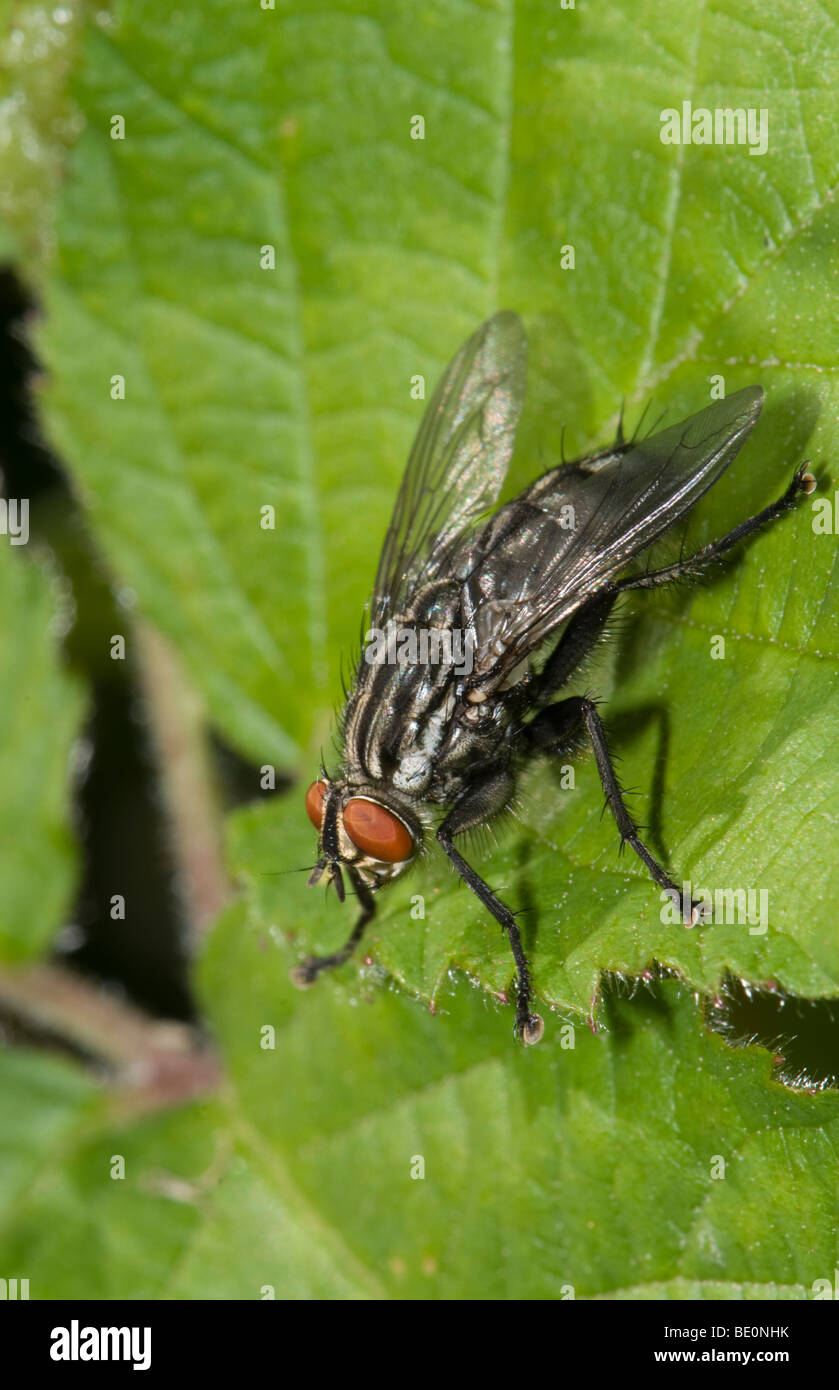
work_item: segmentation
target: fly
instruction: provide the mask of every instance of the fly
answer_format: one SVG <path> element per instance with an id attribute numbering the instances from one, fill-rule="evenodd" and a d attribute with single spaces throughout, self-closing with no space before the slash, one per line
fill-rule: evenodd
<path id="1" fill-rule="evenodd" d="M 692 556 L 658 569 L 626 574 L 627 567 L 688 512 L 729 466 L 758 420 L 765 393 L 750 386 L 643 440 L 618 438 L 609 449 L 553 468 L 487 519 L 504 482 L 525 394 L 527 342 L 518 316 L 501 311 L 470 337 L 447 368 L 419 427 L 386 536 L 366 617 L 366 636 L 341 720 L 342 759 L 334 775 L 323 769 L 306 793 L 306 810 L 319 835 L 318 860 L 308 882 L 328 879 L 343 902 L 345 873 L 362 909 L 349 938 L 335 954 L 308 958 L 291 973 L 301 988 L 349 958 L 376 910 L 375 893 L 409 869 L 431 836 L 508 937 L 516 970 L 515 1034 L 527 1045 L 540 1041 L 545 1025 L 532 1006 L 532 981 L 515 916 L 460 852 L 455 841 L 511 807 L 521 767 L 536 756 L 563 758 L 587 735 L 620 837 L 640 857 L 654 881 L 680 904 L 685 925 L 696 925 L 702 905 L 683 901 L 681 892 L 644 843 L 623 799 L 596 704 L 590 697 L 556 698 L 595 647 L 621 594 L 690 579 L 816 486 L 806 463 L 799 466 L 783 496 Z M 531 658 L 546 651 L 536 669 Z"/>

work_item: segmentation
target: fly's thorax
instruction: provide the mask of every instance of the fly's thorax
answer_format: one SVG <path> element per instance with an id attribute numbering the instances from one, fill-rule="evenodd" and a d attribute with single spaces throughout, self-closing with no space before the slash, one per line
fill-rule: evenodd
<path id="1" fill-rule="evenodd" d="M 343 719 L 344 762 L 351 781 L 365 779 L 374 785 L 392 787 L 411 801 L 425 795 L 433 780 L 435 761 L 449 738 L 451 721 L 462 702 L 464 683 L 472 675 L 475 633 L 463 620 L 462 585 L 455 579 L 424 584 L 406 610 L 379 616 L 380 628 L 369 628 Z"/>
<path id="2" fill-rule="evenodd" d="M 324 774 L 310 786 L 306 796 L 306 811 L 319 833 L 319 860 L 311 881 L 317 881 L 326 868 L 332 880 L 339 874 L 341 864 L 346 866 L 372 888 L 397 877 L 411 864 L 422 847 L 423 825 L 413 807 L 390 788 L 380 788 L 365 782 L 357 783 L 346 779 L 332 780 Z"/>

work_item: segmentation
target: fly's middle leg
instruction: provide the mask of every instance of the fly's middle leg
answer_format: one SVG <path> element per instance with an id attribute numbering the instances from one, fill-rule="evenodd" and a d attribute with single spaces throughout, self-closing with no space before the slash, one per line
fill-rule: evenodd
<path id="1" fill-rule="evenodd" d="M 571 697 L 541 711 L 525 730 L 530 753 L 561 751 L 574 746 L 582 731 L 587 733 L 592 745 L 603 789 L 619 830 L 622 843 L 629 844 L 645 865 L 654 881 L 669 894 L 681 911 L 686 925 L 693 926 L 701 919 L 702 903 L 683 900 L 682 892 L 647 848 L 627 807 L 611 758 L 603 725 L 593 700 L 583 697 Z"/>
<path id="2" fill-rule="evenodd" d="M 508 769 L 502 768 L 474 780 L 455 804 L 437 830 L 438 841 L 459 875 L 500 924 L 507 934 L 516 967 L 517 983 L 516 1033 L 524 1044 L 536 1044 L 541 1038 L 545 1029 L 542 1018 L 530 1009 L 532 990 L 529 967 L 515 916 L 455 848 L 452 837 L 484 823 L 505 808 L 514 790 L 514 779 Z"/>
<path id="3" fill-rule="evenodd" d="M 610 588 L 587 600 L 569 621 L 553 652 L 545 664 L 536 686 L 535 699 L 539 705 L 546 704 L 570 679 L 589 656 L 601 638 L 618 596 L 616 591 Z"/>
<path id="4" fill-rule="evenodd" d="M 314 984 L 321 973 L 338 967 L 349 959 L 362 937 L 366 926 L 376 913 L 376 903 L 371 891 L 356 875 L 350 875 L 362 910 L 350 936 L 340 950 L 327 956 L 317 957 L 311 956 L 290 971 L 290 979 L 297 988 L 304 989 Z"/>

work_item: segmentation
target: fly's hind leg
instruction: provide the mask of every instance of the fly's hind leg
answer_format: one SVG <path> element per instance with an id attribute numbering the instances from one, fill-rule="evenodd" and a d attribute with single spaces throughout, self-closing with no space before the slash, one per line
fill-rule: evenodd
<path id="1" fill-rule="evenodd" d="M 760 512 L 742 522 L 725 536 L 711 543 L 693 555 L 661 569 L 613 581 L 584 601 L 572 617 L 537 680 L 534 693 L 537 704 L 545 705 L 571 678 L 592 652 L 600 639 L 620 594 L 629 590 L 653 588 L 700 574 L 704 567 L 719 559 L 730 549 L 766 524 L 792 509 L 802 494 L 813 491 L 815 480 L 806 463 L 798 468 L 784 493 Z"/>
<path id="2" fill-rule="evenodd" d="M 500 924 L 507 934 L 516 967 L 517 983 L 516 1033 L 524 1044 L 536 1044 L 541 1038 L 545 1029 L 542 1018 L 531 1010 L 532 989 L 529 968 L 515 916 L 499 899 L 488 885 L 458 852 L 453 843 L 454 836 L 483 824 L 507 806 L 514 789 L 514 778 L 505 767 L 477 777 L 458 800 L 437 830 L 437 839 L 459 875 Z"/>
<path id="3" fill-rule="evenodd" d="M 594 702 L 587 697 L 571 697 L 541 711 L 525 729 L 528 751 L 532 753 L 559 752 L 575 746 L 581 732 L 587 733 L 592 745 L 602 785 L 610 808 L 617 824 L 622 843 L 629 845 L 643 862 L 654 881 L 669 894 L 681 911 L 686 925 L 693 926 L 700 918 L 703 904 L 683 899 L 683 893 L 651 853 L 639 835 L 638 828 L 628 810 L 609 752 L 605 731 Z"/>
<path id="4" fill-rule="evenodd" d="M 809 470 L 809 464 L 805 462 L 799 466 L 784 493 L 760 512 L 745 520 L 724 536 L 708 544 L 692 556 L 659 570 L 617 581 L 610 589 L 615 594 L 629 590 L 653 588 L 683 578 L 689 578 L 698 575 L 706 565 L 713 563 L 734 546 L 769 522 L 778 518 L 793 508 L 801 495 L 811 493 L 816 488 L 816 479 Z"/>
<path id="5" fill-rule="evenodd" d="M 544 705 L 570 678 L 592 650 L 602 634 L 619 594 L 630 590 L 649 589 L 694 576 L 760 528 L 791 510 L 801 496 L 814 490 L 816 483 L 807 463 L 800 465 L 783 494 L 769 505 L 693 555 L 661 569 L 614 581 L 584 602 L 572 618 L 542 672 L 535 689 L 536 702 Z M 581 733 L 586 733 L 591 741 L 604 791 L 620 832 L 622 843 L 628 843 L 646 866 L 652 878 L 680 905 L 686 925 L 695 925 L 702 912 L 702 904 L 684 900 L 681 891 L 646 847 L 628 810 L 610 756 L 605 731 L 593 700 L 576 696 L 543 708 L 522 731 L 522 740 L 529 753 L 556 753 L 573 749 Z"/>
<path id="6" fill-rule="evenodd" d="M 375 900 L 371 891 L 356 875 L 351 875 L 354 888 L 361 906 L 361 911 L 350 936 L 340 950 L 327 956 L 317 957 L 311 956 L 290 971 L 290 979 L 297 988 L 304 989 L 313 985 L 321 973 L 336 968 L 348 960 L 361 940 L 366 927 L 375 914 L 376 910 Z"/>

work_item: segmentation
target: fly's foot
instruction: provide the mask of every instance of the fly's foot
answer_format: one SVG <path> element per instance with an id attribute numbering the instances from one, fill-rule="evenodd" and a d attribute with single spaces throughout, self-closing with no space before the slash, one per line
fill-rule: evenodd
<path id="1" fill-rule="evenodd" d="M 795 474 L 794 483 L 797 487 L 798 491 L 806 495 L 811 493 L 817 488 L 817 480 L 815 476 L 811 471 L 811 465 L 809 459 L 801 464 Z"/>
<path id="2" fill-rule="evenodd" d="M 685 926 L 694 927 L 698 925 L 705 925 L 711 923 L 713 919 L 713 913 L 712 906 L 705 900 L 690 900 L 689 907 L 685 915 Z"/>
<path id="3" fill-rule="evenodd" d="M 708 923 L 712 920 L 712 905 L 705 897 L 695 900 L 686 893 L 681 892 L 675 883 L 668 882 L 665 889 L 675 906 L 680 912 L 684 925 L 689 928 Z"/>
<path id="4" fill-rule="evenodd" d="M 536 1045 L 542 1038 L 544 1033 L 544 1022 L 540 1015 L 527 1012 L 522 1016 L 517 1015 L 516 1024 L 516 1032 L 524 1046 Z"/>
<path id="5" fill-rule="evenodd" d="M 290 970 L 289 977 L 292 984 L 300 990 L 311 988 L 316 982 L 321 971 L 325 967 L 323 961 L 313 957 L 309 957 L 299 965 Z"/>
<path id="6" fill-rule="evenodd" d="M 293 968 L 289 973 L 290 980 L 298 989 L 306 989 L 315 984 L 320 974 L 325 971 L 331 970 L 345 963 L 350 957 L 360 931 L 358 925 L 353 936 L 343 949 L 331 955 L 320 957 L 309 956 L 299 965 Z M 362 917 L 360 924 L 362 928 L 366 918 Z"/>

